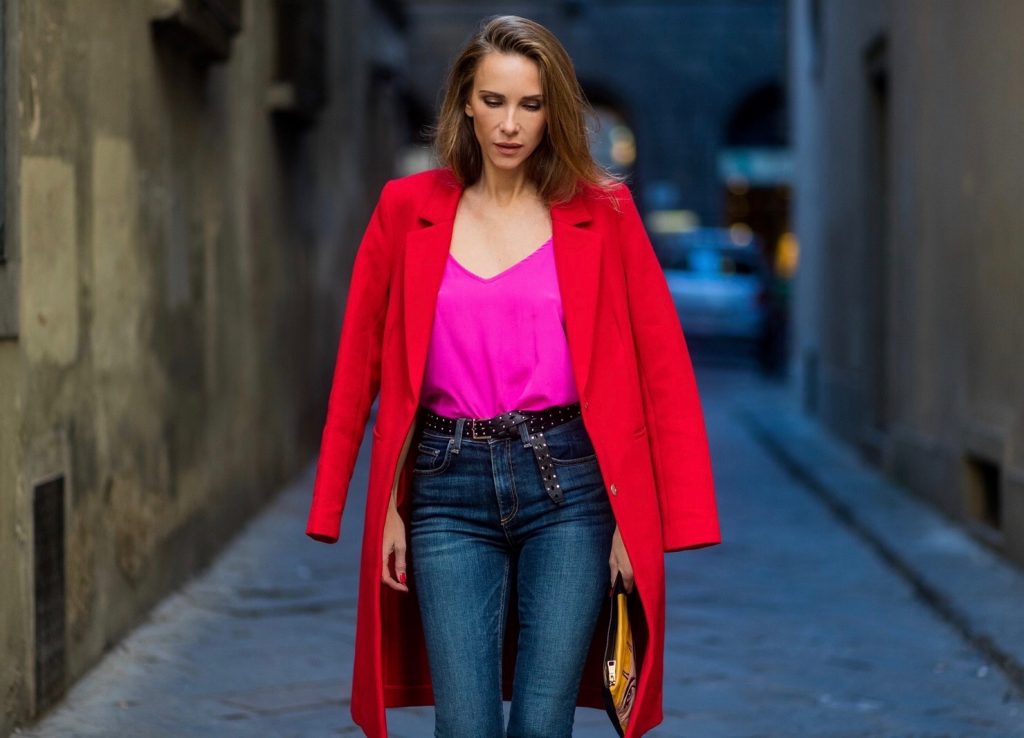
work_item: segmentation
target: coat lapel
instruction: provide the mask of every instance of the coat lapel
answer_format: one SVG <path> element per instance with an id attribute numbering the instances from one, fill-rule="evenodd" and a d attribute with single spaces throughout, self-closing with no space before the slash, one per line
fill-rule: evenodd
<path id="1" fill-rule="evenodd" d="M 591 361 L 597 310 L 602 242 L 600 231 L 585 227 L 592 220 L 581 193 L 567 203 L 551 207 L 554 252 L 571 358 L 578 391 L 581 397 L 585 396 Z"/>
<path id="2" fill-rule="evenodd" d="M 404 331 L 409 382 L 415 398 L 419 398 L 432 329 L 437 296 L 449 254 L 456 210 L 463 189 L 447 169 L 436 181 L 420 209 L 417 226 L 407 233 L 404 257 Z M 570 351 L 577 387 L 581 395 L 585 392 L 591 360 L 601 260 L 601 240 L 599 232 L 583 227 L 593 219 L 581 193 L 572 199 L 551 208 L 553 247 Z"/>

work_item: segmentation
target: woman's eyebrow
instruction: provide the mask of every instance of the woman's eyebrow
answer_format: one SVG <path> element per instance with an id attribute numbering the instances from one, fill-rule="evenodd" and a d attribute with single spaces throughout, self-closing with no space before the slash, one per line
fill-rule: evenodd
<path id="1" fill-rule="evenodd" d="M 504 94 L 487 90 L 481 90 L 479 92 L 480 95 L 484 95 L 498 97 L 503 98 L 506 96 Z M 543 94 L 535 94 L 533 95 L 528 95 L 521 98 L 524 100 L 543 100 Z"/>

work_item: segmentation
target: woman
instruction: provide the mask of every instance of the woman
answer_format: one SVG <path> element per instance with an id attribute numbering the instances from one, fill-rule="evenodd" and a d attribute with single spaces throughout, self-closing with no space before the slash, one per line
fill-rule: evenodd
<path id="1" fill-rule="evenodd" d="M 640 736 L 661 721 L 664 620 L 664 553 L 720 543 L 707 439 L 690 360 L 668 289 L 629 192 L 595 164 L 587 149 L 584 99 L 566 51 L 549 31 L 528 19 L 505 16 L 487 20 L 457 57 L 449 76 L 434 140 L 442 168 L 390 181 L 382 191 L 354 263 L 306 534 L 320 541 L 335 542 L 366 418 L 379 389 L 380 399 L 373 435 L 363 540 L 351 712 L 370 738 L 387 736 L 384 707 L 434 704 L 437 736 L 505 736 L 501 699 L 511 699 L 508 738 L 570 736 L 576 705 L 603 709 L 600 672 L 609 585 L 619 573 L 640 604 L 636 618 L 642 667 L 627 737 Z"/>

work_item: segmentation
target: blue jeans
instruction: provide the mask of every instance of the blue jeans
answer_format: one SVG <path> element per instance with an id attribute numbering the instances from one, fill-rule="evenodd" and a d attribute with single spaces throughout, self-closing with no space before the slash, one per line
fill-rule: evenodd
<path id="1" fill-rule="evenodd" d="M 410 573 L 421 614 L 435 700 L 435 738 L 570 738 L 585 659 L 609 584 L 609 560 L 615 521 L 594 452 L 580 416 L 544 431 L 564 498 L 558 504 L 546 493 L 533 451 L 519 438 L 461 439 L 421 426 L 409 451 L 416 454 L 412 476 L 409 525 Z M 508 728 L 505 732 L 501 687 L 502 644 L 512 590 L 517 593 L 520 629 Z"/>

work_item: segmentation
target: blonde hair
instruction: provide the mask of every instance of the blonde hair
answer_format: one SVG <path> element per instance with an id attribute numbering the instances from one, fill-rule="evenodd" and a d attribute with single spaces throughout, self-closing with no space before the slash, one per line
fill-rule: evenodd
<path id="1" fill-rule="evenodd" d="M 465 106 L 471 94 L 475 72 L 482 58 L 489 53 L 520 54 L 538 65 L 546 112 L 546 124 L 543 139 L 525 163 L 527 176 L 547 203 L 568 201 L 585 182 L 607 191 L 622 180 L 595 161 L 590 151 L 586 119 L 591 110 L 576 76 L 571 58 L 553 33 L 537 22 L 517 16 L 503 15 L 487 18 L 470 38 L 449 69 L 437 122 L 432 131 L 434 153 L 440 163 L 450 168 L 464 187 L 475 183 L 481 175 L 483 166 L 482 153 L 474 131 L 472 119 L 465 114 Z"/>

